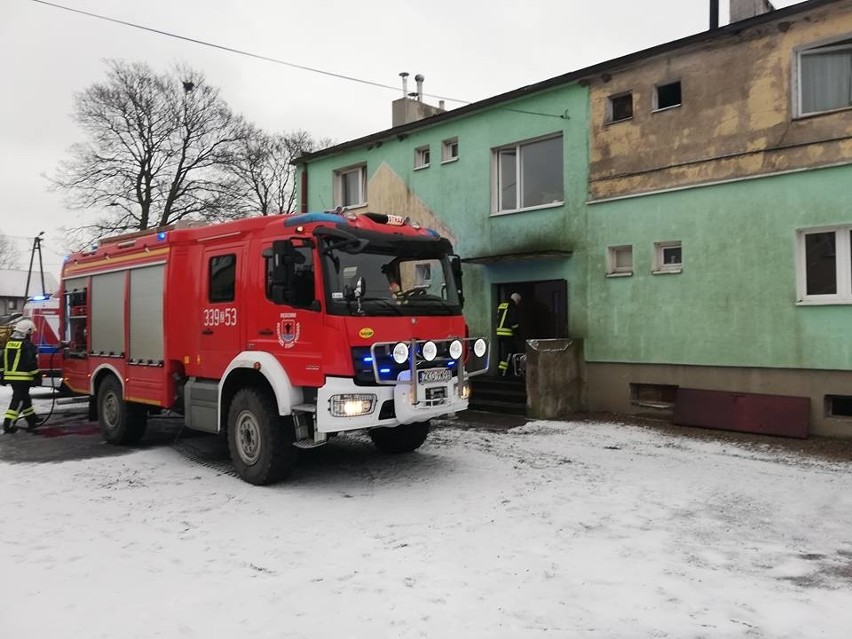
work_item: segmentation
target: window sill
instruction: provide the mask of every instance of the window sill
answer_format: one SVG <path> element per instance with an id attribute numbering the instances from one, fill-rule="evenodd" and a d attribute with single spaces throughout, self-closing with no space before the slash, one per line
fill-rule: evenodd
<path id="1" fill-rule="evenodd" d="M 815 306 L 838 305 L 852 305 L 852 299 L 846 298 L 836 298 L 834 299 L 800 299 L 796 301 L 796 306 Z"/>
<path id="2" fill-rule="evenodd" d="M 608 278 L 612 278 L 629 277 L 633 275 L 633 271 L 628 271 L 630 272 L 614 272 L 606 273 L 606 277 Z"/>
<path id="3" fill-rule="evenodd" d="M 680 268 L 667 268 L 655 270 L 651 270 L 653 275 L 678 274 L 682 273 L 683 269 L 679 267 Z"/>
<path id="4" fill-rule="evenodd" d="M 425 165 L 416 166 L 414 167 L 414 171 L 418 171 L 430 168 L 431 165 L 429 164 L 423 164 Z"/>
<path id="5" fill-rule="evenodd" d="M 828 110 L 795 115 L 792 119 L 795 120 L 804 120 L 828 115 L 840 113 L 847 111 L 852 111 L 852 105 L 844 107 L 840 107 L 835 109 Z"/>
<path id="6" fill-rule="evenodd" d="M 442 160 L 441 163 L 443 165 L 447 164 L 451 164 L 458 161 L 460 159 L 457 157 L 453 158 L 447 159 L 446 160 Z"/>
<path id="7" fill-rule="evenodd" d="M 555 208 L 560 208 L 564 206 L 564 201 L 560 201 L 547 204 L 540 205 L 532 207 L 517 209 L 502 211 L 492 211 L 491 216 L 496 216 L 509 215 L 519 213 L 524 213 L 532 211 L 543 210 Z"/>
<path id="8" fill-rule="evenodd" d="M 631 117 L 617 120 L 608 120 L 605 124 L 606 126 L 610 126 L 615 125 L 626 122 L 629 122 L 633 120 L 633 119 L 632 115 Z"/>
<path id="9" fill-rule="evenodd" d="M 676 109 L 680 108 L 682 106 L 682 102 L 681 104 L 678 104 L 665 107 L 658 108 L 651 111 L 653 113 L 659 113 Z"/>

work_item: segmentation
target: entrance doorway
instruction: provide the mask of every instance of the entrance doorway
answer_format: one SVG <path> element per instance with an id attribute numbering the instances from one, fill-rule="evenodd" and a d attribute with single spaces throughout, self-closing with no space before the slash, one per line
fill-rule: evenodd
<path id="1" fill-rule="evenodd" d="M 520 282 L 496 285 L 496 297 L 495 308 L 500 302 L 508 300 L 513 292 L 521 295 L 520 316 L 521 335 L 523 339 L 543 339 L 568 337 L 568 319 L 567 282 L 563 280 L 547 280 L 543 281 Z"/>

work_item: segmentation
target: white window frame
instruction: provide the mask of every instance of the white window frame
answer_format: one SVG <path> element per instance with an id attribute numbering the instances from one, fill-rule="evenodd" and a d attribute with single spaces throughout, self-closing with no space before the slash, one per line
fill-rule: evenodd
<path id="1" fill-rule="evenodd" d="M 608 277 L 621 277 L 633 275 L 634 269 L 633 246 L 629 245 L 621 245 L 609 246 L 607 249 L 607 262 L 606 273 Z M 630 266 L 618 266 L 617 261 L 618 253 L 624 251 L 629 251 L 630 255 Z"/>
<path id="2" fill-rule="evenodd" d="M 454 137 L 442 141 L 442 158 L 441 163 L 444 164 L 457 161 L 459 158 L 459 154 L 458 137 Z M 453 150 L 455 147 L 455 153 Z"/>
<path id="3" fill-rule="evenodd" d="M 415 148 L 414 153 L 414 170 L 429 168 L 431 158 L 430 145 L 425 145 Z"/>
<path id="4" fill-rule="evenodd" d="M 492 149 L 492 215 L 500 215 L 563 206 L 565 194 L 565 178 L 564 173 L 565 159 L 564 140 L 562 132 L 524 140 Z M 562 144 L 562 151 L 559 170 L 562 174 L 562 190 L 560 199 L 545 203 L 527 207 L 519 206 L 524 187 L 523 180 L 523 159 L 522 148 L 535 143 L 558 138 Z M 516 194 L 515 203 L 517 208 L 502 209 L 500 163 L 500 153 L 506 151 L 515 149 L 515 174 Z"/>
<path id="5" fill-rule="evenodd" d="M 336 203 L 346 209 L 362 207 L 367 204 L 367 168 L 366 164 L 360 164 L 342 168 L 334 171 L 334 197 Z M 358 178 L 359 193 L 358 202 L 347 204 L 343 203 L 344 190 L 343 185 L 346 176 L 357 171 L 359 179 Z"/>
<path id="6" fill-rule="evenodd" d="M 681 241 L 662 241 L 658 242 L 654 242 L 653 267 L 652 273 L 657 274 L 662 274 L 681 273 L 683 269 L 683 250 Z M 674 264 L 665 264 L 665 251 L 670 248 L 681 248 L 681 262 Z"/>
<path id="7" fill-rule="evenodd" d="M 606 110 L 606 124 L 614 124 L 631 121 L 634 117 L 636 107 L 632 90 L 629 90 L 611 95 L 607 97 Z M 617 120 L 613 119 L 614 115 L 613 102 L 612 101 L 629 96 L 631 100 L 631 114 L 629 117 L 621 118 Z"/>
<path id="8" fill-rule="evenodd" d="M 802 57 L 811 54 L 825 53 L 833 51 L 848 50 L 852 51 L 852 34 L 847 34 L 842 37 L 809 44 L 800 48 L 795 51 L 795 73 L 793 83 L 793 104 L 795 117 L 808 117 L 851 109 L 852 105 L 826 110 L 804 112 L 802 104 Z"/>
<path id="9" fill-rule="evenodd" d="M 852 224 L 835 226 L 798 229 L 796 233 L 795 251 L 797 292 L 796 305 L 803 305 L 852 304 L 852 242 L 849 237 L 852 232 Z M 825 233 L 835 232 L 835 261 L 837 288 L 837 294 L 807 295 L 807 271 L 805 238 L 808 234 Z"/>

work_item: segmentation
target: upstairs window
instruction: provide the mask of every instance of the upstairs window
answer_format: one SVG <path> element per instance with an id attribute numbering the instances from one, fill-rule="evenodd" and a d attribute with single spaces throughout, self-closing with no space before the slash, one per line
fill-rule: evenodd
<path id="1" fill-rule="evenodd" d="M 427 145 L 415 149 L 414 169 L 417 169 L 430 167 L 430 147 Z"/>
<path id="2" fill-rule="evenodd" d="M 797 299 L 798 303 L 837 304 L 852 304 L 852 224 L 831 228 L 800 230 L 797 234 Z"/>
<path id="3" fill-rule="evenodd" d="M 799 53 L 799 115 L 807 115 L 852 107 L 852 39 L 838 43 L 804 50 Z"/>
<path id="4" fill-rule="evenodd" d="M 442 141 L 442 156 L 441 161 L 444 163 L 457 160 L 459 156 L 459 147 L 458 138 L 453 138 Z"/>
<path id="5" fill-rule="evenodd" d="M 346 208 L 366 205 L 367 194 L 366 165 L 361 165 L 336 171 L 334 175 L 334 182 L 335 200 L 338 205 Z"/>
<path id="6" fill-rule="evenodd" d="M 612 123 L 633 119 L 633 99 L 632 92 L 627 92 L 621 94 L 609 97 L 607 104 L 607 122 Z"/>
<path id="7" fill-rule="evenodd" d="M 682 245 L 681 241 L 668 241 L 664 242 L 654 242 L 654 266 L 653 271 L 655 274 L 666 273 L 681 273 L 683 264 Z"/>
<path id="8" fill-rule="evenodd" d="M 661 110 L 676 107 L 682 105 L 682 100 L 681 81 L 656 86 L 654 97 L 655 99 L 654 110 Z"/>
<path id="9" fill-rule="evenodd" d="M 498 213 L 554 204 L 561 204 L 564 200 L 563 173 L 563 142 L 562 135 L 518 144 L 494 150 L 494 158 L 496 178 L 493 211 Z"/>

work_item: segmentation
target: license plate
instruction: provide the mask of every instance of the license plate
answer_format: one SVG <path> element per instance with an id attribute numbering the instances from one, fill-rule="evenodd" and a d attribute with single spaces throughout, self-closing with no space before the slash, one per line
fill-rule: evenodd
<path id="1" fill-rule="evenodd" d="M 452 375 L 450 370 L 446 368 L 436 368 L 432 369 L 418 370 L 418 383 L 423 384 L 445 382 L 449 381 Z"/>

